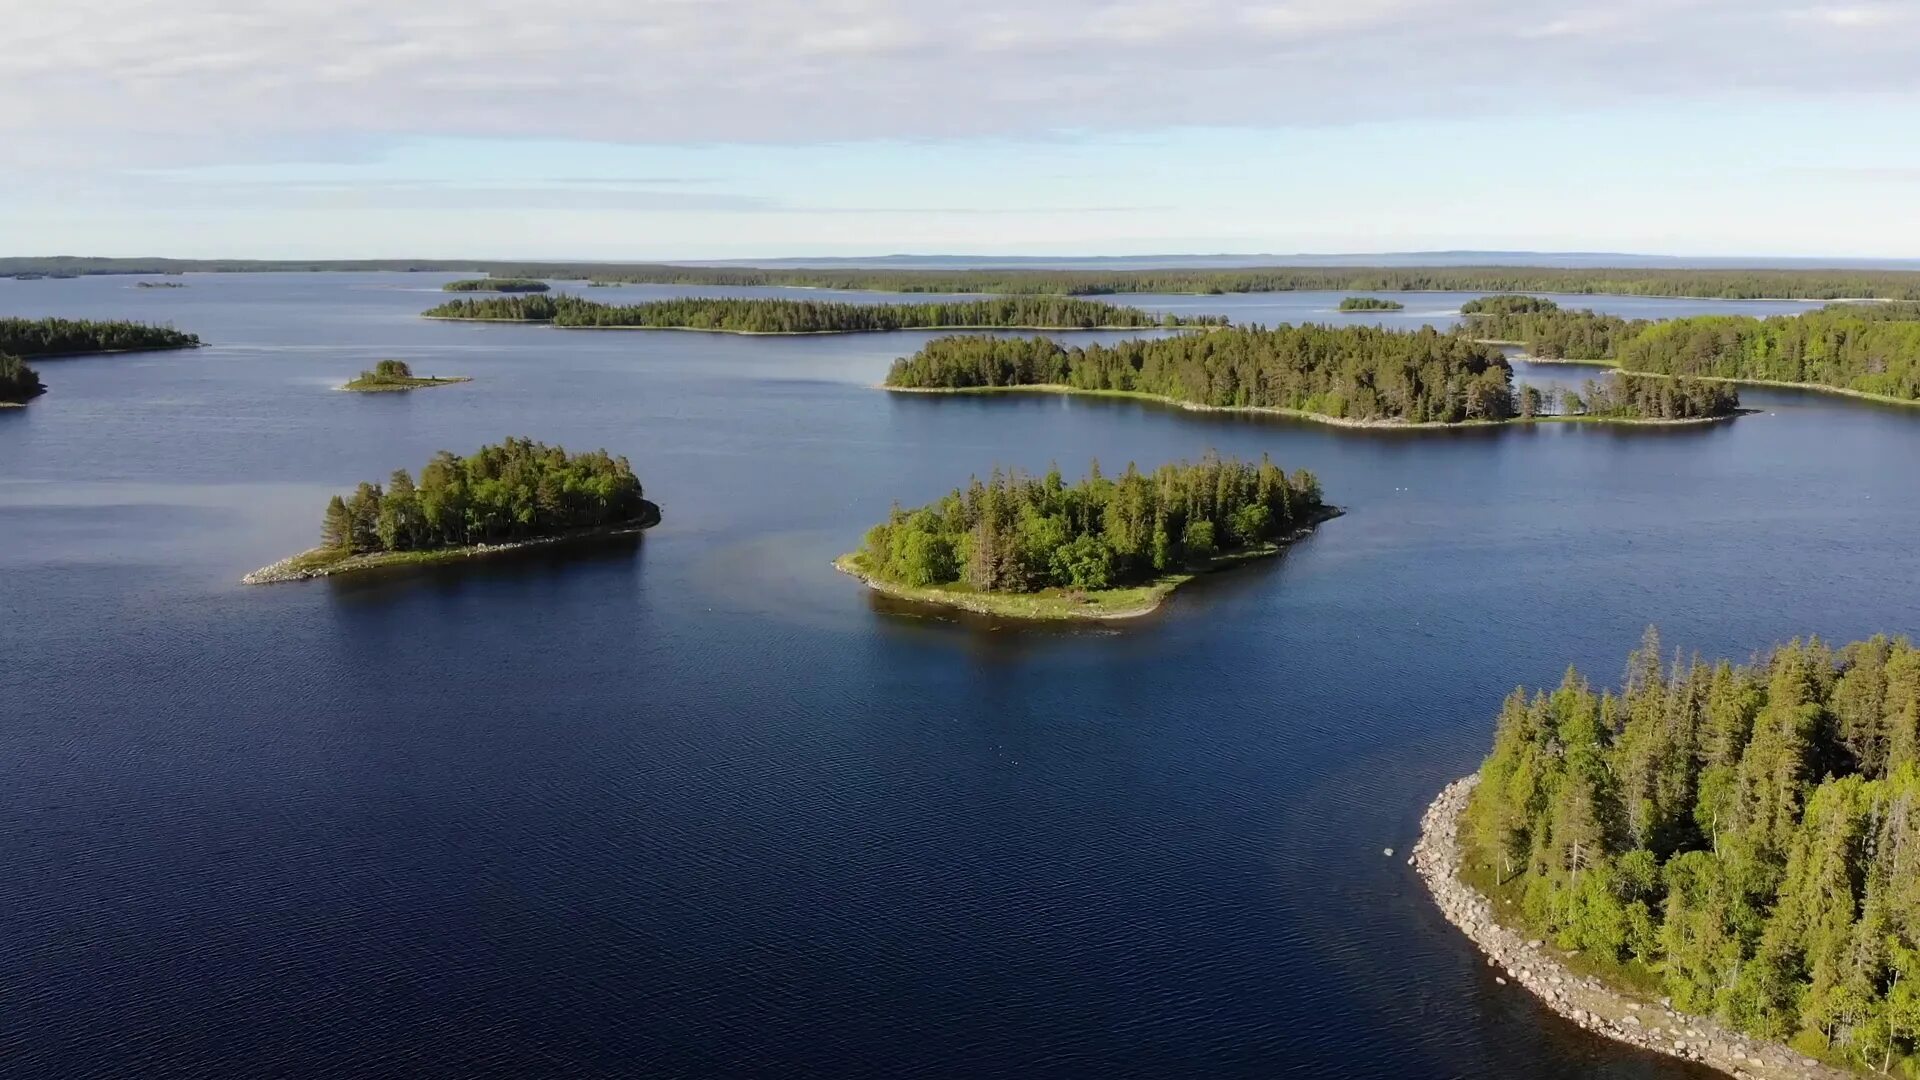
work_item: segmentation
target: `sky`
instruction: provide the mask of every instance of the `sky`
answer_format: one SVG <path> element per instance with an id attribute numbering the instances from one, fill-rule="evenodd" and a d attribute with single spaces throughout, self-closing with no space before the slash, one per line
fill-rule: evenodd
<path id="1" fill-rule="evenodd" d="M 923 253 L 1066 255 L 1533 250 L 1728 256 L 1920 258 L 1920 0 L 1819 3 L 1749 0 L 569 0 L 561 5 L 499 0 L 0 0 L 0 254 L 287 258 L 461 257 L 638 260 Z"/>

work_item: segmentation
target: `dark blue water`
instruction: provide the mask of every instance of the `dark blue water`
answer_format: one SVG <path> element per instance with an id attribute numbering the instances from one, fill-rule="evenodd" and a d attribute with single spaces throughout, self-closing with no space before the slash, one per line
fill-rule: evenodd
<path id="1" fill-rule="evenodd" d="M 1702 430 L 1553 429 L 1384 435 L 1096 401 L 889 396 L 868 386 L 926 335 L 771 339 L 423 323 L 441 276 L 189 276 L 190 289 L 136 291 L 113 279 L 0 283 L 0 312 L 168 319 L 216 344 L 194 352 L 44 362 L 47 397 L 0 415 L 0 956 L 0 1074 L 12 1076 L 967 1076 L 1693 1076 L 1697 1072 L 1587 1036 L 1502 985 L 1434 911 L 1402 859 L 1425 801 L 1482 755 L 1499 698 L 1517 683 L 1553 682 L 1571 660 L 1610 680 L 1649 621 L 1674 644 L 1737 657 L 1788 636 L 1917 631 L 1920 415 L 1819 396 L 1748 390 L 1761 414 Z M 1152 617 L 1119 627 L 1034 630 L 898 610 L 827 565 L 896 500 L 916 504 L 993 465 L 1161 463 L 1211 448 L 1313 469 L 1348 512 L 1281 560 L 1203 583 Z M 436 571 L 243 589 L 238 575 L 312 543 L 327 493 L 514 433 L 628 453 L 667 518 L 646 536 L 577 556 L 543 553 Z M 328 388 L 388 355 L 475 383 L 402 395 L 339 395 Z M 1142 299 L 1262 318 L 1338 296 Z"/>

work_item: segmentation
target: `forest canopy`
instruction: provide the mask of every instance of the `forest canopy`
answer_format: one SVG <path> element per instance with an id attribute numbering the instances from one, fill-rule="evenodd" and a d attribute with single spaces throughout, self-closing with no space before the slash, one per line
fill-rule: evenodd
<path id="1" fill-rule="evenodd" d="M 1628 320 L 1587 310 L 1569 310 L 1546 298 L 1512 295 L 1485 297 L 1462 305 L 1462 333 L 1476 340 L 1520 343 L 1534 358 L 1599 361 L 1612 359 L 1623 342 L 1639 334 L 1651 324 L 1645 320 Z"/>
<path id="2" fill-rule="evenodd" d="M 599 450 L 575 454 L 524 438 L 510 438 L 462 458 L 441 450 L 421 471 L 417 482 L 405 469 L 394 472 L 386 486 L 362 482 L 351 497 L 334 496 L 326 506 L 320 547 L 341 554 L 424 551 L 555 536 L 586 529 L 639 522 L 657 514 L 627 460 Z"/>
<path id="3" fill-rule="evenodd" d="M 28 358 L 115 352 L 185 348 L 200 345 L 198 336 L 165 327 L 126 321 L 101 321 L 58 318 L 27 319 L 23 318 L 0 318 L 0 353 Z"/>
<path id="4" fill-rule="evenodd" d="M 744 333 L 785 334 L 881 331 L 923 328 L 1007 327 L 1012 328 L 1079 328 L 1217 325 L 1226 321 L 1218 317 L 1155 316 L 1139 309 L 1058 296 L 999 297 L 990 299 L 902 304 L 854 304 L 813 300 L 684 298 L 626 305 L 606 304 L 569 295 L 452 300 L 424 313 L 429 318 L 542 322 L 564 327 L 687 329 Z"/>
<path id="5" fill-rule="evenodd" d="M 1392 311 L 1403 310 L 1405 306 L 1402 302 L 1377 297 L 1365 296 L 1352 296 L 1342 299 L 1337 309 L 1344 312 L 1361 311 Z"/>
<path id="6" fill-rule="evenodd" d="M 929 341 L 918 354 L 895 361 L 885 383 L 890 387 L 957 389 L 1055 384 L 1079 390 L 1142 393 L 1205 406 L 1284 409 L 1355 421 L 1430 423 L 1504 420 L 1515 415 L 1511 367 L 1496 349 L 1431 329 L 1392 331 L 1370 326 L 1232 327 L 1204 334 L 1069 347 L 1047 338 L 942 337 Z"/>
<path id="7" fill-rule="evenodd" d="M 37 372 L 16 356 L 0 354 L 0 403 L 22 404 L 45 392 L 45 386 L 40 382 Z"/>
<path id="8" fill-rule="evenodd" d="M 1882 1072 L 1920 1050 L 1920 652 L 1906 639 L 1875 638 L 1835 649 L 1817 640 L 1793 642 L 1747 664 L 1665 661 L 1658 635 L 1650 630 L 1618 689 L 1597 692 L 1572 669 L 1554 691 L 1515 691 L 1506 701 L 1466 819 L 1477 857 L 1521 903 L 1526 923 L 1563 946 L 1643 965 L 1658 978 L 1677 1007 L 1813 1051 L 1832 1049 Z"/>
<path id="9" fill-rule="evenodd" d="M 1920 402 L 1920 320 L 1898 318 L 1900 311 L 1864 314 L 1865 305 L 1837 305 L 1799 315 L 1760 319 L 1736 316 L 1708 316 L 1680 319 L 1654 324 L 1621 345 L 1616 360 L 1624 369 L 1662 374 L 1810 384 Z"/>
<path id="10" fill-rule="evenodd" d="M 881 579 L 913 587 L 957 585 L 980 592 L 1029 592 L 1056 587 L 1089 590 L 1118 588 L 1205 563 L 1220 555 L 1252 549 L 1326 516 L 1318 481 L 1304 470 L 1289 475 L 1264 457 L 1257 465 L 1210 454 L 1197 463 L 1168 464 L 1147 475 L 1130 464 L 1118 478 L 1103 477 L 1096 461 L 1085 480 L 1069 486 L 1056 468 L 1041 478 L 996 469 L 985 483 L 976 477 L 935 504 L 908 510 L 896 507 L 887 521 L 869 530 L 861 553 L 865 569 Z"/>

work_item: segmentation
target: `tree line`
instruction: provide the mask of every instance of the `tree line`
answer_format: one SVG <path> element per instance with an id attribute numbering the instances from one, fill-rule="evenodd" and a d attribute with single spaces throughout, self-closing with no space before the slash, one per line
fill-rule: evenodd
<path id="1" fill-rule="evenodd" d="M 183 348 L 200 345 L 200 339 L 195 335 L 166 327 L 121 320 L 107 321 L 54 318 L 30 319 L 13 317 L 0 319 L 0 353 L 26 358 L 110 352 Z"/>
<path id="2" fill-rule="evenodd" d="M 689 329 L 768 334 L 883 331 L 922 328 L 994 327 L 1047 328 L 1151 327 L 1224 324 L 1223 317 L 1156 316 L 1136 308 L 1059 296 L 1022 296 L 906 304 L 856 304 L 809 300 L 684 298 L 625 305 L 600 303 L 565 294 L 556 296 L 522 296 L 452 300 L 423 313 L 432 318 L 544 322 L 566 327 L 627 327 Z"/>
<path id="3" fill-rule="evenodd" d="M 37 372 L 16 356 L 0 354 L 0 402 L 22 404 L 44 393 L 46 388 L 40 381 Z"/>
<path id="4" fill-rule="evenodd" d="M 1664 661 L 1657 633 L 1651 631 L 1629 659 L 1620 689 L 1597 692 L 1573 669 L 1552 692 L 1516 691 L 1507 699 L 1466 820 L 1476 856 L 1519 896 L 1525 921 L 1563 946 L 1646 966 L 1680 1007 L 1810 1051 L 1832 1050 L 1883 1072 L 1920 1050 L 1920 652 L 1908 640 L 1880 637 L 1835 649 L 1817 640 L 1793 642 L 1747 664 Z"/>
<path id="5" fill-rule="evenodd" d="M 504 278 L 489 277 L 451 281 L 442 286 L 443 291 L 456 292 L 542 293 L 549 291 L 550 287 L 547 282 L 532 278 Z"/>
<path id="6" fill-rule="evenodd" d="M 321 547 L 343 553 L 422 551 L 552 536 L 575 530 L 637 521 L 658 512 L 643 498 L 643 490 L 627 459 L 598 450 L 576 454 L 524 438 L 509 438 L 462 458 L 441 450 L 421 469 L 418 482 L 404 469 L 394 472 L 386 486 L 362 482 L 350 497 L 334 496 L 327 504 L 322 524 Z"/>
<path id="7" fill-rule="evenodd" d="M 1511 367 L 1496 349 L 1428 327 L 1400 332 L 1367 326 L 1305 325 L 1233 327 L 1203 334 L 1070 347 L 1046 338 L 941 337 L 893 364 L 885 382 L 894 387 L 958 389 L 1026 385 L 1059 385 L 1081 390 L 1137 392 L 1208 406 L 1278 408 L 1359 421 L 1452 422 L 1505 420 L 1515 415 Z"/>
<path id="8" fill-rule="evenodd" d="M 1736 390 L 1728 384 L 1687 378 L 1669 378 L 1615 372 L 1603 381 L 1586 380 L 1581 390 L 1543 390 L 1524 384 L 1517 394 L 1521 418 L 1549 415 L 1581 416 L 1627 420 L 1688 420 L 1731 416 L 1740 412 L 1740 399 Z"/>
<path id="9" fill-rule="evenodd" d="M 1337 309 L 1344 312 L 1361 311 L 1392 311 L 1403 310 L 1405 305 L 1400 302 L 1383 298 L 1350 296 L 1342 299 Z"/>
<path id="10" fill-rule="evenodd" d="M 1480 298 L 1462 305 L 1462 332 L 1478 340 L 1522 343 L 1529 354 L 1538 358 L 1603 361 L 1615 356 L 1621 343 L 1643 332 L 1651 323 L 1645 320 L 1628 320 L 1587 310 L 1565 310 L 1551 299 L 1529 296 L 1505 295 Z"/>
<path id="11" fill-rule="evenodd" d="M 1303 470 L 1289 475 L 1265 457 L 1256 465 L 1210 453 L 1198 463 L 1168 464 L 1147 475 L 1131 464 L 1117 479 L 1103 476 L 1097 461 L 1079 484 L 1065 484 L 1057 466 L 1040 478 L 996 469 L 984 483 L 977 476 L 936 503 L 910 510 L 895 507 L 888 520 L 868 532 L 861 552 L 868 571 L 886 580 L 914 587 L 960 584 L 978 591 L 1032 592 L 1051 587 L 1097 590 L 1141 583 L 1168 572 L 1206 563 L 1218 554 L 1251 548 L 1320 519 L 1326 513 L 1317 479 Z"/>
<path id="12" fill-rule="evenodd" d="M 913 292 L 1091 295 L 1117 293 L 1233 293 L 1306 290 L 1350 292 L 1412 291 L 1598 293 L 1731 299 L 1839 299 L 1851 297 L 1920 300 L 1920 271 L 1843 269 L 1556 268 L 1519 266 L 1174 268 L 1168 269 L 974 269 L 705 267 L 650 264 L 411 259 L 385 260 L 218 260 L 0 257 L 0 277 L 25 273 L 45 275 L 321 271 L 471 272 L 507 277 L 701 286 L 783 286 Z"/>
<path id="13" fill-rule="evenodd" d="M 1616 360 L 1625 369 L 1665 374 L 1812 384 L 1920 402 L 1920 320 L 1899 317 L 1899 311 L 1863 315 L 1864 305 L 1836 305 L 1801 315 L 1766 318 L 1711 316 L 1678 319 L 1656 324 L 1621 345 Z"/>

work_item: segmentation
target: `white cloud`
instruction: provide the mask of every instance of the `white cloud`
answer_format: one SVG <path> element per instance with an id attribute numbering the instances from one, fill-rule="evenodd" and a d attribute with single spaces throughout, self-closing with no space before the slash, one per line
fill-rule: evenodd
<path id="1" fill-rule="evenodd" d="M 0 164 L 13 168 L 263 159 L 320 140 L 335 148 L 422 135 L 578 138 L 634 143 L 798 143 L 879 138 L 941 138 L 1151 129 L 1179 125 L 1316 125 L 1565 105 L 1587 107 L 1659 97 L 1802 96 L 1854 91 L 1915 95 L 1920 35 L 1884 32 L 1915 11 L 1913 2 L 1817 7 L 1768 0 L 1026 0 L 578 0 L 548 8 L 518 0 L 166 0 L 0 0 Z M 1824 28 L 1812 38 L 1782 31 L 1782 22 L 1812 18 Z"/>

